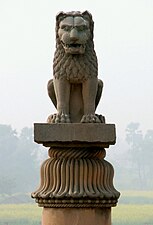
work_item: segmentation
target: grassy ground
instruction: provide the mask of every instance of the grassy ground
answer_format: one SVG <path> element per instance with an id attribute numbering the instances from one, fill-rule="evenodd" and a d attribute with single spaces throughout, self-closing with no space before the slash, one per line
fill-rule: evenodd
<path id="1" fill-rule="evenodd" d="M 137 192 L 129 191 L 127 192 L 122 192 L 122 194 L 119 203 L 117 207 L 112 208 L 112 224 L 115 225 L 153 225 L 153 192 Z M 0 207 L 0 225 L 40 225 L 42 208 L 40 208 L 35 204 L 1 204 Z M 126 199 L 126 203 L 122 203 L 125 201 Z"/>
<path id="2" fill-rule="evenodd" d="M 117 207 L 112 208 L 112 217 L 113 225 L 153 225 L 153 191 L 123 191 L 122 193 L 121 191 L 121 196 L 119 200 L 119 203 Z"/>
<path id="3" fill-rule="evenodd" d="M 1 204 L 0 207 L 0 225 L 40 225 L 41 215 L 42 208 L 37 207 L 37 205 L 33 204 Z"/>
<path id="4" fill-rule="evenodd" d="M 117 207 L 112 209 L 112 217 L 113 225 L 153 225 L 153 205 L 137 205 L 131 204 L 133 205 L 127 204 L 129 205 L 121 204 Z"/>

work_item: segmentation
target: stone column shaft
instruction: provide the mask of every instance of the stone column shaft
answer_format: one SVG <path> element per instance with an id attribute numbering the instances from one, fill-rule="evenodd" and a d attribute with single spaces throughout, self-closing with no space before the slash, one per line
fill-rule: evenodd
<path id="1" fill-rule="evenodd" d="M 45 208 L 43 209 L 42 218 L 42 224 L 45 225 L 70 225 L 68 224 L 75 225 L 111 225 L 111 208 L 109 207 L 107 208 L 88 208 L 90 209 L 84 208 L 85 209 L 79 208 L 54 208 Z"/>

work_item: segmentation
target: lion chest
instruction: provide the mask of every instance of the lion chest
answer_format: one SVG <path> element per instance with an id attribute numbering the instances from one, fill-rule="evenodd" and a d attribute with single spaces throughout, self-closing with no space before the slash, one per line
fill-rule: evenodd
<path id="1" fill-rule="evenodd" d="M 86 80 L 91 76 L 90 66 L 86 64 L 86 62 L 83 57 L 75 56 L 69 55 L 71 56 L 66 56 L 62 58 L 60 62 L 58 62 L 54 68 L 54 77 L 58 79 L 66 79 L 70 81 L 72 83 L 81 83 Z"/>

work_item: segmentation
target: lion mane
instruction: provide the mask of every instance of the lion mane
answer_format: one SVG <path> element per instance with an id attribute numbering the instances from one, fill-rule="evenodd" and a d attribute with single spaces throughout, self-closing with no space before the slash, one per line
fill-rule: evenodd
<path id="1" fill-rule="evenodd" d="M 94 50 L 93 35 L 93 31 L 94 23 L 92 19 L 92 15 L 87 11 L 86 11 L 82 13 L 78 11 L 73 11 L 68 13 L 60 12 L 56 17 L 56 48 L 54 56 L 53 65 L 53 71 L 54 77 L 58 79 L 65 78 L 70 81 L 71 77 L 74 80 L 78 80 L 78 79 L 82 81 L 86 80 L 92 77 L 97 77 L 98 71 L 98 67 L 97 58 L 96 54 Z M 76 16 L 80 16 L 82 17 L 89 22 L 90 32 L 90 37 L 86 44 L 86 49 L 84 54 L 73 55 L 71 54 L 66 54 L 64 50 L 58 35 L 59 24 L 66 16 L 71 16 L 75 17 Z"/>

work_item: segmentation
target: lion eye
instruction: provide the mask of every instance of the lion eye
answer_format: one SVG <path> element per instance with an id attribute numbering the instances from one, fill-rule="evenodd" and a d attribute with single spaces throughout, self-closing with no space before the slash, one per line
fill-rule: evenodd
<path id="1" fill-rule="evenodd" d="M 65 31 L 70 31 L 71 30 L 71 26 L 62 26 L 61 28 Z"/>
<path id="2" fill-rule="evenodd" d="M 87 27 L 83 25 L 78 27 L 77 26 L 78 31 L 83 31 L 87 29 Z"/>

